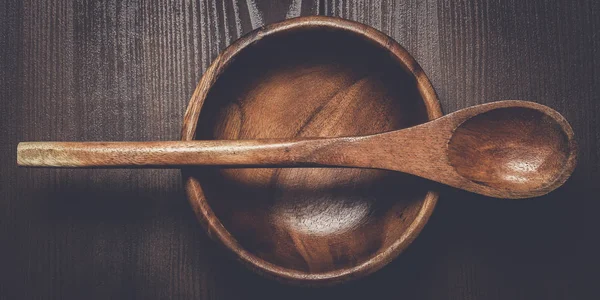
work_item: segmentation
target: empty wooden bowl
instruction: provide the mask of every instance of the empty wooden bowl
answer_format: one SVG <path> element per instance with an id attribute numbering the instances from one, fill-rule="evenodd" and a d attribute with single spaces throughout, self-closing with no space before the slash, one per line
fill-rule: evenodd
<path id="1" fill-rule="evenodd" d="M 395 41 L 378 31 L 363 24 L 329 17 L 303 17 L 289 20 L 255 30 L 234 43 L 219 55 L 201 79 L 187 109 L 182 134 L 184 140 L 287 138 L 294 137 L 324 137 L 365 135 L 409 127 L 442 116 L 437 97 L 428 79 L 414 59 Z M 346 168 L 280 169 L 261 168 L 247 169 L 204 167 L 183 169 L 187 194 L 196 214 L 212 238 L 232 252 L 241 261 L 257 272 L 282 281 L 310 285 L 332 284 L 367 275 L 381 268 L 402 252 L 420 232 L 434 209 L 438 195 L 425 180 L 397 172 Z"/>

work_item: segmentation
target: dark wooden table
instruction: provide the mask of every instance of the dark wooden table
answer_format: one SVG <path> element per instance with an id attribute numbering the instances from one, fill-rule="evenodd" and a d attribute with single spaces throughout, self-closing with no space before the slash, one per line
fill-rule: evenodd
<path id="1" fill-rule="evenodd" d="M 599 299 L 598 237 L 600 200 L 600 2 L 595 0 L 566 1 L 481 1 L 473 0 L 451 1 L 252 1 L 35 1 L 7 0 L 0 2 L 1 93 L 0 98 L 0 299 L 138 298 L 143 299 L 264 299 L 312 298 L 337 299 Z M 241 35 L 264 24 L 290 17 L 313 14 L 340 16 L 372 25 L 396 39 L 416 57 L 436 88 L 445 114 L 475 104 L 504 99 L 528 99 L 553 107 L 571 122 L 581 147 L 580 162 L 571 180 L 562 188 L 545 197 L 519 201 L 494 200 L 450 189 L 444 190 L 430 223 L 411 247 L 386 268 L 365 279 L 342 286 L 319 289 L 292 288 L 263 279 L 230 260 L 207 237 L 188 206 L 177 170 L 76 170 L 20 169 L 15 166 L 16 143 L 28 140 L 178 140 L 184 109 L 200 76 L 218 52 Z"/>

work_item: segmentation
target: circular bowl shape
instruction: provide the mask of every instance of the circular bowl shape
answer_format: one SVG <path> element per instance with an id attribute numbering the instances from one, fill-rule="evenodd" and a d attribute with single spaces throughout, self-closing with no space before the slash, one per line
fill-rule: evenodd
<path id="1" fill-rule="evenodd" d="M 413 58 L 400 45 L 384 34 L 363 24 L 330 17 L 305 17 L 288 20 L 258 29 L 241 38 L 221 53 L 207 70 L 200 81 L 186 112 L 182 134 L 183 140 L 287 138 L 296 137 L 328 137 L 366 135 L 409 127 L 442 116 L 438 99 L 428 79 Z M 245 169 L 204 167 L 184 169 L 183 174 L 190 203 L 211 237 L 231 251 L 241 261 L 257 272 L 284 282 L 308 285 L 333 284 L 367 275 L 382 267 L 393 259 L 412 242 L 424 226 L 433 210 L 438 196 L 423 179 L 391 171 L 342 168 L 257 168 Z"/>

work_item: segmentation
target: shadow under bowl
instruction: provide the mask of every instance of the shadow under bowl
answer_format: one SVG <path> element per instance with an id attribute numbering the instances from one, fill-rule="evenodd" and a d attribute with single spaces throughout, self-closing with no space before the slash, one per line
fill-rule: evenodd
<path id="1" fill-rule="evenodd" d="M 263 27 L 245 36 L 223 51 L 203 76 L 190 102 L 183 127 L 183 140 L 244 139 L 351 136 L 373 134 L 413 126 L 441 116 L 438 99 L 429 81 L 413 58 L 393 40 L 376 30 L 359 23 L 326 17 L 302 17 Z M 244 263 L 259 273 L 286 282 L 309 285 L 333 284 L 367 275 L 387 264 L 412 242 L 429 218 L 438 197 L 427 181 L 408 175 L 389 171 L 342 168 L 226 168 L 205 167 L 182 170 L 189 199 L 199 219 L 213 239 L 230 250 Z"/>

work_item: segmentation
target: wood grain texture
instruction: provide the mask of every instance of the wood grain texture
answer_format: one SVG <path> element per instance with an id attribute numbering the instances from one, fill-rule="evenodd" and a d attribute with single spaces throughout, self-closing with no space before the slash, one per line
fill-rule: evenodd
<path id="1" fill-rule="evenodd" d="M 220 273 L 221 266 L 214 246 L 199 226 L 186 200 L 178 170 L 172 170 L 47 170 L 30 172 L 16 169 L 14 147 L 19 140 L 179 140 L 183 115 L 190 96 L 204 69 L 223 47 L 253 28 L 249 18 L 250 13 L 261 15 L 259 24 L 284 19 L 293 1 L 272 8 L 269 1 L 11 1 L 0 3 L 2 75 L 1 114 L 1 219 L 0 298 L 21 299 L 41 298 L 62 299 L 94 298 L 187 299 L 222 299 L 228 292 L 223 280 L 230 272 Z M 299 13 L 317 12 L 315 5 L 302 0 Z"/>
<path id="2" fill-rule="evenodd" d="M 275 23 L 255 31 L 234 43 L 220 54 L 202 77 L 186 111 L 182 133 L 183 140 L 305 138 L 314 138 L 307 142 L 267 148 L 271 150 L 283 149 L 280 157 L 297 156 L 300 163 L 325 164 L 328 156 L 333 164 L 352 165 L 373 148 L 352 137 L 373 134 L 407 127 L 441 116 L 439 104 L 430 83 L 415 61 L 403 48 L 383 34 L 362 24 L 338 19 L 313 16 Z M 284 282 L 313 286 L 339 283 L 367 275 L 387 264 L 410 244 L 425 224 L 437 201 L 437 191 L 416 178 L 387 171 L 339 168 L 285 169 L 238 169 L 184 168 L 187 195 L 199 219 L 214 240 L 230 250 L 233 256 L 257 272 Z M 347 153 L 338 146 L 350 145 Z M 329 141 L 315 138 L 340 137 Z"/>
<path id="3" fill-rule="evenodd" d="M 531 201 L 506 205 L 499 202 L 484 202 L 477 196 L 451 191 L 441 198 L 426 229 L 395 266 L 389 266 L 389 278 L 382 276 L 372 281 L 357 289 L 381 290 L 374 297 L 391 298 L 384 295 L 402 290 L 407 298 L 425 299 L 561 299 L 598 297 L 598 292 L 592 289 L 592 284 L 600 275 L 597 271 L 600 262 L 594 253 L 600 249 L 593 232 L 600 226 L 593 212 L 599 208 L 596 200 L 600 151 L 597 130 L 600 126 L 600 82 L 598 76 L 600 52 L 598 35 L 600 4 L 592 1 L 325 1 L 325 14 L 363 21 L 376 27 L 380 26 L 415 56 L 435 88 L 445 114 L 471 105 L 503 99 L 528 99 L 554 108 L 566 117 L 572 125 L 580 147 L 580 162 L 572 178 L 564 187 L 549 195 Z M 403 282 L 400 287 L 385 289 L 391 283 Z M 424 254 L 436 258 L 431 261 L 424 259 Z M 456 203 L 445 198 L 461 199 Z"/>
<path id="4" fill-rule="evenodd" d="M 413 54 L 431 80 L 447 113 L 475 104 L 502 99 L 528 99 L 553 107 L 571 121 L 581 149 L 579 166 L 564 187 L 547 196 L 523 202 L 484 201 L 478 196 L 447 189 L 423 233 L 396 261 L 370 277 L 347 286 L 317 290 L 286 287 L 263 279 L 224 257 L 205 236 L 189 208 L 176 171 L 78 170 L 18 170 L 15 163 L 16 142 L 24 140 L 137 140 L 178 138 L 183 110 L 201 74 L 222 48 L 258 24 L 275 21 L 297 13 L 298 1 L 205 1 L 139 2 L 103 1 L 7 1 L 0 3 L 0 152 L 0 253 L 0 298 L 15 299 L 145 298 L 206 299 L 270 298 L 305 299 L 395 299 L 400 296 L 413 299 L 596 299 L 600 250 L 595 231 L 600 225 L 596 216 L 600 159 L 600 49 L 600 2 L 592 0 L 564 1 L 447 1 L 344 1 L 300 2 L 300 14 L 322 13 L 357 20 L 385 31 Z"/>

